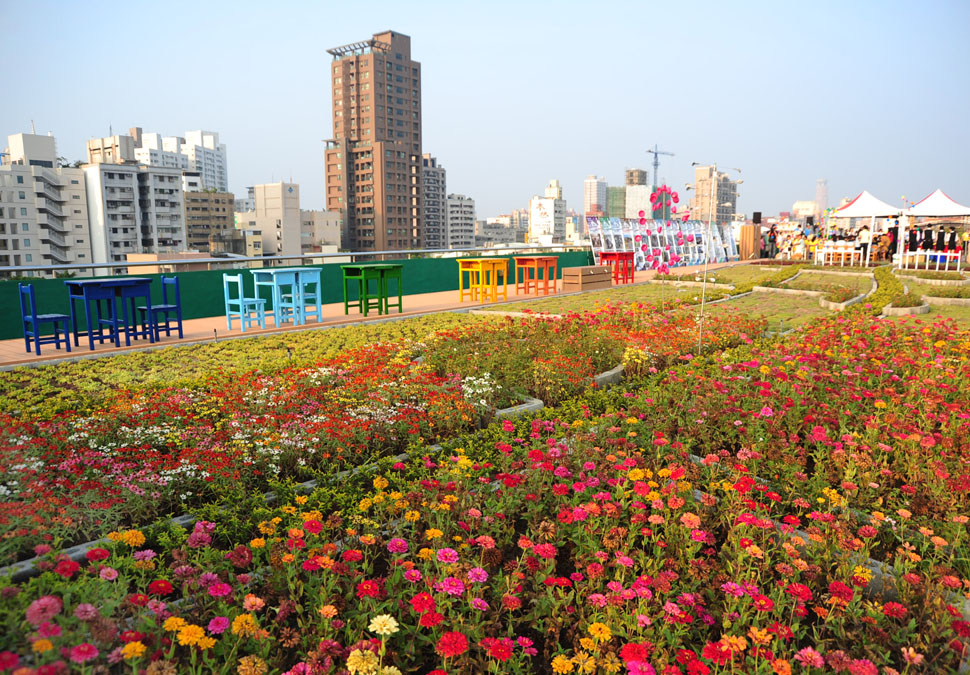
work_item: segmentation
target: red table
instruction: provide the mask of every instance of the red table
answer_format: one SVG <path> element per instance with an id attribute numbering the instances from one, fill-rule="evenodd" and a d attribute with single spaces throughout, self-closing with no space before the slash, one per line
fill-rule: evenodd
<path id="1" fill-rule="evenodd" d="M 613 279 L 615 284 L 628 283 L 633 283 L 634 279 L 634 252 L 609 251 L 603 251 L 600 255 L 600 265 L 613 265 Z"/>

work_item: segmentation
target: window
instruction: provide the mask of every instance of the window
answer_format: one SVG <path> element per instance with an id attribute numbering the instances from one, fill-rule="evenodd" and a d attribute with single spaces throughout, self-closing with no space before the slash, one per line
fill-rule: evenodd
<path id="1" fill-rule="evenodd" d="M 72 195 L 72 199 L 79 200 L 80 200 L 80 195 L 75 194 L 77 195 Z"/>
<path id="2" fill-rule="evenodd" d="M 23 242 L 24 248 L 30 248 L 30 245 L 31 247 L 30 239 L 24 239 Z"/>
<path id="3" fill-rule="evenodd" d="M 30 254 L 25 254 L 25 262 L 32 262 L 32 255 Z"/>
<path id="4" fill-rule="evenodd" d="M 75 179 L 72 179 L 71 182 L 71 184 L 79 184 L 79 181 Z"/>
<path id="5" fill-rule="evenodd" d="M 17 177 L 17 183 L 19 184 L 23 184 L 23 176 L 19 175 Z"/>
<path id="6" fill-rule="evenodd" d="M 29 224 L 27 223 L 22 223 L 21 227 L 21 231 L 23 232 L 27 232 L 29 229 Z"/>
<path id="7" fill-rule="evenodd" d="M 18 194 L 18 198 L 22 200 L 26 198 L 25 192 L 24 191 L 20 191 Z"/>
<path id="8" fill-rule="evenodd" d="M 87 256 L 83 253 L 79 253 L 78 256 L 78 258 L 84 258 Z"/>
<path id="9" fill-rule="evenodd" d="M 26 216 L 27 214 L 27 209 L 25 208 L 21 208 L 20 211 L 20 215 L 22 216 Z"/>

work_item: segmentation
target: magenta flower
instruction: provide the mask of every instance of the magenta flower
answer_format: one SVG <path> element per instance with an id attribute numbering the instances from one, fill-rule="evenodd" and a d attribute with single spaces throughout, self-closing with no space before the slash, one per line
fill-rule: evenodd
<path id="1" fill-rule="evenodd" d="M 795 660 L 801 662 L 805 667 L 822 668 L 824 665 L 824 660 L 821 654 L 812 647 L 806 647 L 796 652 Z"/>
<path id="2" fill-rule="evenodd" d="M 59 597 L 47 595 L 39 598 L 31 603 L 25 612 L 27 621 L 36 627 L 43 622 L 48 621 L 61 612 L 63 604 Z"/>
<path id="3" fill-rule="evenodd" d="M 459 596 L 463 594 L 465 590 L 465 586 L 463 582 L 455 577 L 451 576 L 448 576 L 435 585 L 435 589 L 440 592 L 444 592 L 454 596 Z"/>
<path id="4" fill-rule="evenodd" d="M 221 634 L 229 627 L 230 623 L 227 617 L 218 616 L 212 619 L 208 625 L 208 631 L 213 634 Z"/>
<path id="5" fill-rule="evenodd" d="M 89 621 L 93 620 L 99 616 L 99 611 L 95 606 L 89 603 L 82 603 L 77 606 L 74 612 L 74 616 L 81 621 Z"/>
<path id="6" fill-rule="evenodd" d="M 474 583 L 481 583 L 485 582 L 488 578 L 488 573 L 483 569 L 479 567 L 470 569 L 467 574 L 467 578 Z"/>
<path id="7" fill-rule="evenodd" d="M 392 553 L 406 553 L 409 548 L 408 543 L 403 539 L 399 538 L 391 539 L 387 546 L 388 551 Z"/>
<path id="8" fill-rule="evenodd" d="M 99 650 L 93 644 L 87 643 L 82 643 L 70 649 L 70 659 L 72 662 L 82 664 L 88 661 L 92 660 L 98 656 Z"/>
<path id="9" fill-rule="evenodd" d="M 229 584 L 223 583 L 216 583 L 209 587 L 208 592 L 210 596 L 216 598 L 228 596 L 232 593 L 232 588 Z"/>
<path id="10" fill-rule="evenodd" d="M 404 578 L 411 583 L 415 583 L 419 582 L 422 578 L 421 572 L 415 569 L 411 569 L 404 572 Z"/>
<path id="11" fill-rule="evenodd" d="M 38 636 L 42 638 L 48 638 L 57 637 L 62 634 L 62 630 L 59 625 L 49 622 L 42 622 L 38 628 Z"/>
<path id="12" fill-rule="evenodd" d="M 765 418 L 773 416 L 773 410 L 768 406 L 764 406 L 761 410 L 759 414 L 760 417 L 765 417 Z"/>
<path id="13" fill-rule="evenodd" d="M 459 556 L 455 550 L 450 548 L 442 548 L 437 553 L 437 558 L 439 562 L 453 564 L 458 562 Z"/>
<path id="14" fill-rule="evenodd" d="M 475 609 L 481 611 L 486 611 L 489 607 L 488 603 L 484 600 L 480 598 L 473 598 L 471 601 L 471 606 Z"/>

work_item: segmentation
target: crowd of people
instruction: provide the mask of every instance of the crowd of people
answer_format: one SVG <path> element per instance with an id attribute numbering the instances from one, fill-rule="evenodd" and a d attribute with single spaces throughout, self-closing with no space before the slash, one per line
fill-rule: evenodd
<path id="1" fill-rule="evenodd" d="M 774 224 L 762 232 L 762 257 L 795 260 L 814 260 L 817 250 L 827 244 L 839 242 L 861 251 L 862 258 L 872 261 L 892 260 L 898 251 L 902 228 L 898 225 L 881 232 L 872 232 L 867 224 L 855 231 L 842 228 L 831 228 L 824 234 L 815 227 L 806 227 L 783 231 Z M 959 250 L 965 259 L 970 245 L 970 231 L 957 232 L 954 226 L 917 226 L 906 229 L 904 250 L 910 252 L 951 252 Z"/>

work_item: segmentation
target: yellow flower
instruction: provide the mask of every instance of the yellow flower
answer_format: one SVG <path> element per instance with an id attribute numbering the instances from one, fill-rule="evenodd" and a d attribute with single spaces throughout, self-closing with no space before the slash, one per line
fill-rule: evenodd
<path id="1" fill-rule="evenodd" d="M 374 617 L 369 624 L 368 629 L 372 632 L 384 637 L 394 634 L 399 631 L 399 625 L 395 618 L 387 614 L 382 614 Z"/>
<path id="2" fill-rule="evenodd" d="M 600 622 L 595 622 L 588 627 L 589 634 L 599 641 L 604 642 L 610 640 L 612 636 L 611 632 L 608 626 Z"/>
<path id="3" fill-rule="evenodd" d="M 600 666 L 608 673 L 616 673 L 620 671 L 622 667 L 622 662 L 618 659 L 616 655 L 610 652 L 600 662 Z"/>
<path id="4" fill-rule="evenodd" d="M 296 507 L 290 505 L 286 505 L 281 508 L 282 512 L 289 515 L 296 515 L 297 511 Z"/>
<path id="5" fill-rule="evenodd" d="M 240 659 L 237 669 L 238 675 L 264 675 L 268 669 L 267 664 L 261 658 L 251 655 Z"/>
<path id="6" fill-rule="evenodd" d="M 638 468 L 636 468 L 628 472 L 628 478 L 633 481 L 638 481 L 642 480 L 645 476 L 644 471 Z"/>
<path id="7" fill-rule="evenodd" d="M 742 652 L 748 647 L 747 640 L 741 636 L 724 636 L 721 641 L 723 646 L 727 649 L 733 652 Z"/>
<path id="8" fill-rule="evenodd" d="M 752 626 L 748 632 L 748 636 L 755 645 L 762 645 L 767 644 L 771 641 L 771 637 L 766 629 L 761 629 Z"/>
<path id="9" fill-rule="evenodd" d="M 132 548 L 141 546 L 145 543 L 146 539 L 145 535 L 141 531 L 132 529 L 133 530 L 127 530 L 121 534 L 121 541 Z"/>
<path id="10" fill-rule="evenodd" d="M 415 510 L 408 510 L 404 515 L 405 520 L 409 522 L 416 522 L 420 517 L 420 513 Z"/>
<path id="11" fill-rule="evenodd" d="M 32 650 L 36 653 L 44 653 L 54 648 L 53 643 L 49 639 L 44 638 L 34 641 L 32 646 Z"/>
<path id="12" fill-rule="evenodd" d="M 249 545 L 253 549 L 260 549 L 265 547 L 266 543 L 265 539 L 261 538 L 256 538 L 251 540 Z"/>
<path id="13" fill-rule="evenodd" d="M 276 528 L 275 524 L 269 521 L 263 521 L 258 524 L 258 529 L 261 534 L 268 536 L 275 534 Z"/>
<path id="14" fill-rule="evenodd" d="M 209 649 L 216 645 L 216 640 L 211 637 L 207 636 L 200 639 L 196 644 L 197 647 L 203 650 Z"/>
<path id="15" fill-rule="evenodd" d="M 170 632 L 177 632 L 183 627 L 187 625 L 187 623 L 184 619 L 173 616 L 165 620 L 163 624 L 163 630 Z"/>
<path id="16" fill-rule="evenodd" d="M 434 550 L 426 547 L 419 550 L 417 554 L 418 557 L 424 560 L 431 560 L 434 556 Z"/>
<path id="17" fill-rule="evenodd" d="M 886 408 L 887 404 L 882 400 L 877 400 L 874 402 L 874 406 L 879 409 L 881 409 Z"/>
<path id="18" fill-rule="evenodd" d="M 590 637 L 584 637 L 579 640 L 581 646 L 584 650 L 591 651 L 595 648 L 595 643 Z"/>
<path id="19" fill-rule="evenodd" d="M 122 657 L 126 659 L 133 659 L 141 657 L 145 652 L 147 648 L 141 641 L 134 641 L 126 644 L 121 651 Z"/>
<path id="20" fill-rule="evenodd" d="M 236 635 L 240 635 L 244 637 L 256 635 L 259 629 L 255 621 L 254 615 L 250 614 L 240 614 L 233 619 L 231 630 L 232 634 Z"/>
<path id="21" fill-rule="evenodd" d="M 443 532 L 439 529 L 435 528 L 431 528 L 425 531 L 425 536 L 427 540 L 432 540 L 440 538 L 443 536 Z"/>
<path id="22" fill-rule="evenodd" d="M 365 498 L 360 501 L 358 506 L 358 510 L 362 511 L 367 511 L 373 504 L 372 500 L 368 498 Z"/>
<path id="23" fill-rule="evenodd" d="M 294 501 L 299 505 L 305 505 L 308 500 L 307 496 L 302 495 L 294 497 Z"/>
<path id="24" fill-rule="evenodd" d="M 382 490 L 389 486 L 389 481 L 383 477 L 379 476 L 373 479 L 373 487 L 378 490 Z"/>
<path id="25" fill-rule="evenodd" d="M 551 665 L 554 673 L 559 674 L 564 674 L 572 672 L 574 668 L 573 664 L 569 659 L 562 655 L 557 655 L 552 661 Z"/>
<path id="26" fill-rule="evenodd" d="M 187 624 L 180 629 L 177 634 L 177 639 L 180 645 L 185 646 L 195 645 L 199 640 L 205 637 L 205 630 L 199 626 L 192 624 Z"/>
<path id="27" fill-rule="evenodd" d="M 346 665 L 348 670 L 351 674 L 360 673 L 366 675 L 374 672 L 380 664 L 377 655 L 369 650 L 362 650 L 356 649 L 349 654 Z"/>
<path id="28" fill-rule="evenodd" d="M 384 666 L 381 670 L 381 675 L 403 675 L 397 667 L 393 666 Z"/>

